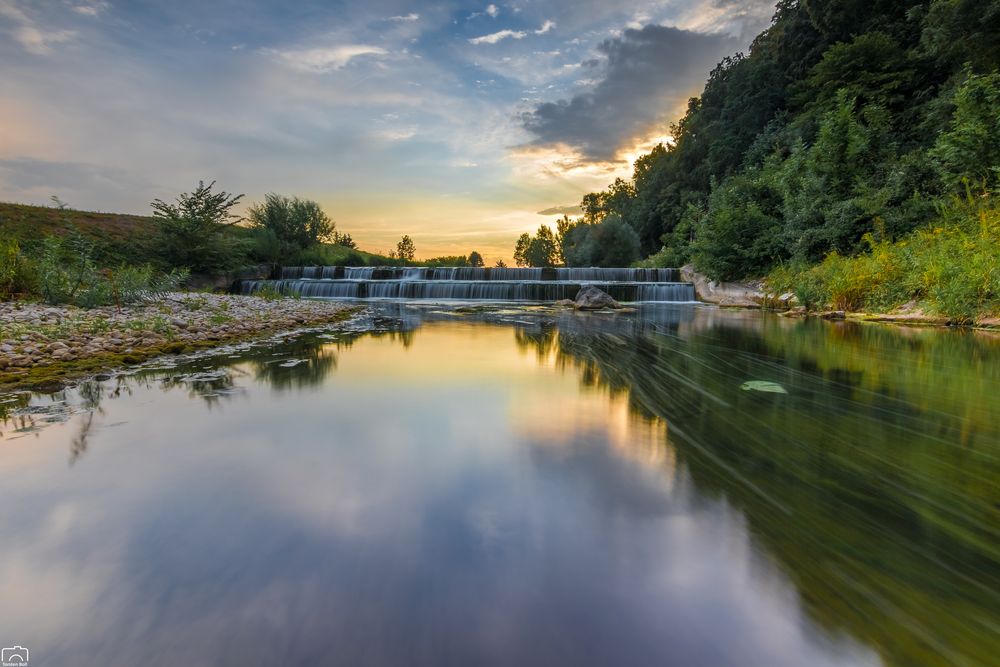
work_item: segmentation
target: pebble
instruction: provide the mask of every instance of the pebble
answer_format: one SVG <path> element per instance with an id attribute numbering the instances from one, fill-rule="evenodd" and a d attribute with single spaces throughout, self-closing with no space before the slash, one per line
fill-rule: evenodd
<path id="1" fill-rule="evenodd" d="M 343 303 L 288 299 L 271 300 L 236 295 L 169 293 L 156 302 L 123 308 L 120 313 L 114 306 L 87 310 L 70 306 L 60 307 L 20 302 L 0 302 L 0 331 L 4 331 L 0 352 L 0 370 L 46 364 L 110 352 L 125 353 L 160 346 L 167 342 L 220 341 L 239 336 L 322 321 L 349 306 Z M 164 319 L 170 328 L 164 331 Z"/>

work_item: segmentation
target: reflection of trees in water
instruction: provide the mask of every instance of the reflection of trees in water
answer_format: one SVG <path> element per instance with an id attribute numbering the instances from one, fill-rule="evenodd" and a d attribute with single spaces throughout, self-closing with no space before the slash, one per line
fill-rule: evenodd
<path id="1" fill-rule="evenodd" d="M 830 630 L 846 630 L 877 648 L 891 664 L 987 664 L 1000 647 L 1000 513 L 1000 405 L 994 389 L 1000 385 L 1000 349 L 994 344 L 932 331 L 919 336 L 884 328 L 806 323 L 796 327 L 776 321 L 758 329 L 716 327 L 692 333 L 685 340 L 672 335 L 632 336 L 623 345 L 615 334 L 571 332 L 556 336 L 557 355 L 567 368 L 576 368 L 582 384 L 627 392 L 633 409 L 667 419 L 677 453 L 702 492 L 722 495 L 745 512 L 753 532 L 778 559 L 797 586 L 809 614 Z M 776 381 L 788 388 L 788 396 L 739 390 L 741 383 L 753 379 Z M 548 337 L 520 336 L 518 345 L 536 343 L 540 352 L 552 345 Z"/>

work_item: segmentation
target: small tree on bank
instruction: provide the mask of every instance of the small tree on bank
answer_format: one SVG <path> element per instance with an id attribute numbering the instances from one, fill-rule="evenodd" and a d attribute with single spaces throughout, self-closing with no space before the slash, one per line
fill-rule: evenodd
<path id="1" fill-rule="evenodd" d="M 556 239 L 550 228 L 541 224 L 534 238 L 525 232 L 518 238 L 513 255 L 515 262 L 518 266 L 541 267 L 549 267 L 555 265 L 558 255 Z"/>
<path id="2" fill-rule="evenodd" d="M 241 263 L 245 254 L 245 244 L 227 231 L 229 227 L 239 222 L 240 217 L 232 213 L 232 209 L 237 206 L 244 195 L 234 195 L 224 191 L 212 192 L 215 181 L 206 185 L 200 180 L 198 186 L 193 193 L 183 193 L 177 197 L 176 203 L 168 203 L 156 198 L 151 204 L 153 215 L 159 222 L 159 248 L 164 261 L 170 266 L 187 268 L 194 272 L 215 273 L 232 269 Z"/>
<path id="3" fill-rule="evenodd" d="M 338 238 L 334 223 L 325 213 L 317 202 L 268 193 L 264 201 L 251 207 L 248 211 L 248 219 L 251 227 L 255 230 L 256 254 L 259 259 L 275 263 L 297 260 L 302 251 Z"/>
<path id="4" fill-rule="evenodd" d="M 401 240 L 397 243 L 396 251 L 390 254 L 390 256 L 403 261 L 413 261 L 415 256 L 415 245 L 413 241 L 408 235 L 404 235 Z"/>

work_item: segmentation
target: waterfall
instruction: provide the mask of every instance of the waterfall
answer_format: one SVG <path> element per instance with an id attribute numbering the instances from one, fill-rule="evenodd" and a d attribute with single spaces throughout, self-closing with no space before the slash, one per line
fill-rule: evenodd
<path id="1" fill-rule="evenodd" d="M 583 285 L 594 285 L 622 302 L 695 302 L 694 288 L 691 284 L 678 282 L 679 272 L 675 269 L 589 268 L 557 268 L 411 267 L 283 267 L 280 280 L 243 280 L 237 288 L 243 294 L 253 294 L 266 287 L 288 294 L 314 298 L 329 298 L 469 301 L 474 300 L 548 302 L 564 299 L 573 299 Z"/>

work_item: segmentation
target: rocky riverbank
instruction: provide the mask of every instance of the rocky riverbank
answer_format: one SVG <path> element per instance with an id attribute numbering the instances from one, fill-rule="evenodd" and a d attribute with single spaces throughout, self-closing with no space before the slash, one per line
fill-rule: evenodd
<path id="1" fill-rule="evenodd" d="M 108 307 L 90 309 L 19 302 L 0 303 L 0 390 L 57 386 L 75 377 L 119 366 L 135 364 L 159 355 L 184 353 L 281 331 L 314 326 L 344 320 L 357 309 L 344 303 L 197 293 L 168 293 L 150 303 L 122 308 Z"/>

